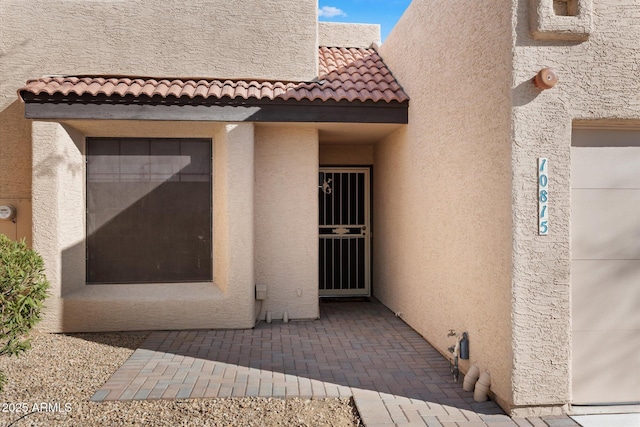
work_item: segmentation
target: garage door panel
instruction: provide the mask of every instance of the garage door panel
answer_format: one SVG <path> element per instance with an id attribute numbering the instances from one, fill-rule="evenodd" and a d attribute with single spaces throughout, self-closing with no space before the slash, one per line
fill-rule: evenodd
<path id="1" fill-rule="evenodd" d="M 640 188 L 640 147 L 573 147 L 571 153 L 572 159 L 571 180 L 573 188 Z"/>
<path id="2" fill-rule="evenodd" d="M 571 152 L 571 222 L 572 356 L 572 404 L 611 404 L 640 403 L 640 132 L 583 131 L 581 139 L 576 131 Z"/>
<path id="3" fill-rule="evenodd" d="M 612 330 L 629 331 L 636 334 L 640 327 L 640 260 L 573 260 L 572 265 L 572 322 L 574 331 L 597 330 L 601 331 Z M 640 352 L 637 357 L 640 361 Z"/>
<path id="4" fill-rule="evenodd" d="M 640 352 L 640 336 L 626 331 L 582 331 L 574 333 L 574 354 L 573 385 L 573 404 L 591 404 L 632 403 L 640 401 L 640 371 L 638 367 L 638 359 Z"/>
<path id="5" fill-rule="evenodd" d="M 571 233 L 572 259 L 640 259 L 640 190 L 572 189 L 572 226 Z"/>

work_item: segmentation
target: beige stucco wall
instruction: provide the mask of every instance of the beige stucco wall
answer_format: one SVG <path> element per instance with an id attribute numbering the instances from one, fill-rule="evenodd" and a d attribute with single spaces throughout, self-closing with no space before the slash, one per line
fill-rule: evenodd
<path id="1" fill-rule="evenodd" d="M 254 130 L 252 124 L 231 124 L 148 122 L 70 121 L 63 124 L 44 122 L 33 122 L 33 246 L 45 259 L 47 277 L 52 284 L 51 293 L 40 329 L 53 332 L 201 328 L 244 328 L 253 326 L 255 319 L 254 285 L 255 281 L 254 256 L 254 167 Z M 214 266 L 214 280 L 210 283 L 124 285 L 85 285 L 85 173 L 84 150 L 85 138 L 92 136 L 118 137 L 204 137 L 213 139 Z"/>
<path id="2" fill-rule="evenodd" d="M 317 218 L 318 206 L 317 188 L 318 172 L 318 134 L 316 129 L 305 127 L 270 126 L 256 127 L 255 164 L 255 229 L 256 283 L 267 285 L 267 299 L 257 305 L 261 309 L 260 318 L 264 319 L 268 310 L 274 319 L 281 319 L 286 311 L 290 319 L 310 319 L 318 317 L 318 226 Z"/>
<path id="3" fill-rule="evenodd" d="M 24 239 L 28 245 L 31 245 L 31 238 L 32 234 L 31 229 L 31 199 L 24 199 L 0 198 L 0 205 L 12 205 L 16 210 L 16 216 L 11 220 L 0 221 L 0 234 L 3 234 L 14 240 Z"/>
<path id="4" fill-rule="evenodd" d="M 342 47 L 370 48 L 373 43 L 379 45 L 381 42 L 380 25 L 376 24 L 359 24 L 347 23 L 325 22 L 318 22 L 318 40 L 319 46 Z"/>
<path id="5" fill-rule="evenodd" d="M 513 341 L 514 351 L 513 396 L 515 405 L 564 405 L 571 400 L 571 348 L 570 193 L 570 152 L 572 121 L 601 120 L 603 124 L 640 129 L 640 82 L 637 71 L 640 58 L 638 43 L 640 36 L 640 9 L 637 1 L 593 2 L 592 30 L 587 41 L 539 41 L 532 38 L 529 31 L 529 0 L 515 0 L 513 12 L 513 132 L 513 223 L 514 229 L 513 260 Z M 538 157 L 549 157 L 550 175 L 550 234 L 545 237 L 537 236 L 536 170 L 535 163 Z M 543 67 L 553 67 L 558 71 L 560 80 L 555 88 L 541 92 L 530 83 L 530 79 Z"/>
<path id="6" fill-rule="evenodd" d="M 373 165 L 374 161 L 374 146 L 371 144 L 320 144 L 320 150 L 319 155 L 320 161 L 320 165 L 324 166 L 347 165 Z"/>
<path id="7" fill-rule="evenodd" d="M 23 105 L 18 101 L 14 91 L 9 93 L 0 89 L 0 198 L 29 199 L 31 195 L 31 164 L 30 123 L 24 119 L 24 112 Z M 0 88 L 4 90 L 4 77 L 0 82 Z M 4 60 L 0 52 L 0 68 Z M 11 74 L 5 73 L 0 75 L 8 76 Z"/>
<path id="8" fill-rule="evenodd" d="M 231 2 L 224 0 L 198 0 L 194 1 L 170 0 L 151 2 L 143 0 L 120 1 L 48 0 L 1 0 L 2 24 L 0 28 L 3 58 L 0 74 L 10 77 L 3 85 L 15 88 L 24 82 L 22 76 L 38 77 L 44 74 L 111 74 L 151 76 L 252 78 L 294 80 L 309 80 L 317 76 L 317 5 L 315 0 L 239 0 Z"/>
<path id="9" fill-rule="evenodd" d="M 31 208 L 31 123 L 24 119 L 24 111 L 23 106 L 17 99 L 15 92 L 5 93 L 5 80 L 10 74 L 4 73 L 0 83 L 0 205 L 9 204 L 17 208 L 17 215 L 13 222 L 7 221 L 0 221 L 0 233 L 16 240 L 24 238 L 30 245 L 32 233 Z M 0 35 L 0 70 L 3 66 L 4 62 L 2 51 L 2 39 Z M 0 34 L 3 21 L 1 8 L 0 10 Z"/>
<path id="10" fill-rule="evenodd" d="M 413 1 L 380 50 L 383 58 L 411 98 L 408 126 L 375 145 L 374 180 L 374 295 L 445 354 L 455 340 L 446 337 L 449 329 L 469 332 L 471 361 L 492 375 L 492 391 L 503 401 L 511 401 L 511 140 L 510 115 L 511 55 L 510 2 L 465 2 L 464 7 L 453 6 L 449 1 Z M 461 367 L 466 370 L 469 364 L 463 360 Z"/>

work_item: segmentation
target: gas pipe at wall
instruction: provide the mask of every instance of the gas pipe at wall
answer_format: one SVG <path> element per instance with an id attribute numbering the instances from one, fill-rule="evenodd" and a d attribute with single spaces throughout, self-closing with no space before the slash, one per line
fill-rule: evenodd
<path id="1" fill-rule="evenodd" d="M 469 369 L 463 380 L 463 389 L 466 391 L 474 391 L 474 401 L 481 402 L 488 400 L 488 393 L 491 383 L 490 373 L 486 371 L 481 374 L 478 366 L 474 364 Z M 450 329 L 447 337 L 455 337 L 456 341 L 454 345 L 450 346 L 447 350 L 451 353 L 450 366 L 450 370 L 453 375 L 455 382 L 459 382 L 459 359 L 468 360 L 470 356 L 469 336 L 467 332 L 459 334 L 452 329 Z"/>
<path id="2" fill-rule="evenodd" d="M 468 332 L 463 332 L 461 336 L 451 328 L 447 336 L 450 337 L 452 336 L 456 337 L 456 343 L 448 348 L 448 351 L 452 354 L 452 358 L 450 360 L 450 370 L 454 377 L 454 381 L 457 382 L 459 381 L 459 368 L 458 363 L 459 359 L 469 360 L 469 347 Z"/>

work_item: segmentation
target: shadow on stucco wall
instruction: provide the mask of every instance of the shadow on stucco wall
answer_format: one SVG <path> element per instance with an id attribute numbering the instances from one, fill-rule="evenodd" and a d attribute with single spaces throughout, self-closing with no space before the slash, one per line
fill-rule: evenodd
<path id="1" fill-rule="evenodd" d="M 533 84 L 531 80 L 526 80 L 518 85 L 512 89 L 512 102 L 515 107 L 519 107 L 524 106 L 535 100 L 541 93 L 541 89 L 539 89 Z"/>
<path id="2" fill-rule="evenodd" d="M 75 178 L 76 177 L 83 172 L 81 167 L 79 165 L 69 162 L 71 152 L 70 148 L 66 147 L 63 152 L 53 152 L 47 155 L 44 159 L 40 161 L 34 166 L 33 173 L 34 178 L 48 178 L 55 179 L 60 170 L 60 165 L 66 164 L 64 169 Z"/>

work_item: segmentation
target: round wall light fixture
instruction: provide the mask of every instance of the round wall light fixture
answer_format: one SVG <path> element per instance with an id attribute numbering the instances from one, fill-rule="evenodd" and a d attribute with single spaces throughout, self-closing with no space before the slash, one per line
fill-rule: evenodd
<path id="1" fill-rule="evenodd" d="M 542 68 L 536 75 L 533 80 L 535 85 L 539 88 L 543 90 L 550 89 L 556 85 L 558 81 L 558 75 L 556 71 L 552 68 Z"/>

